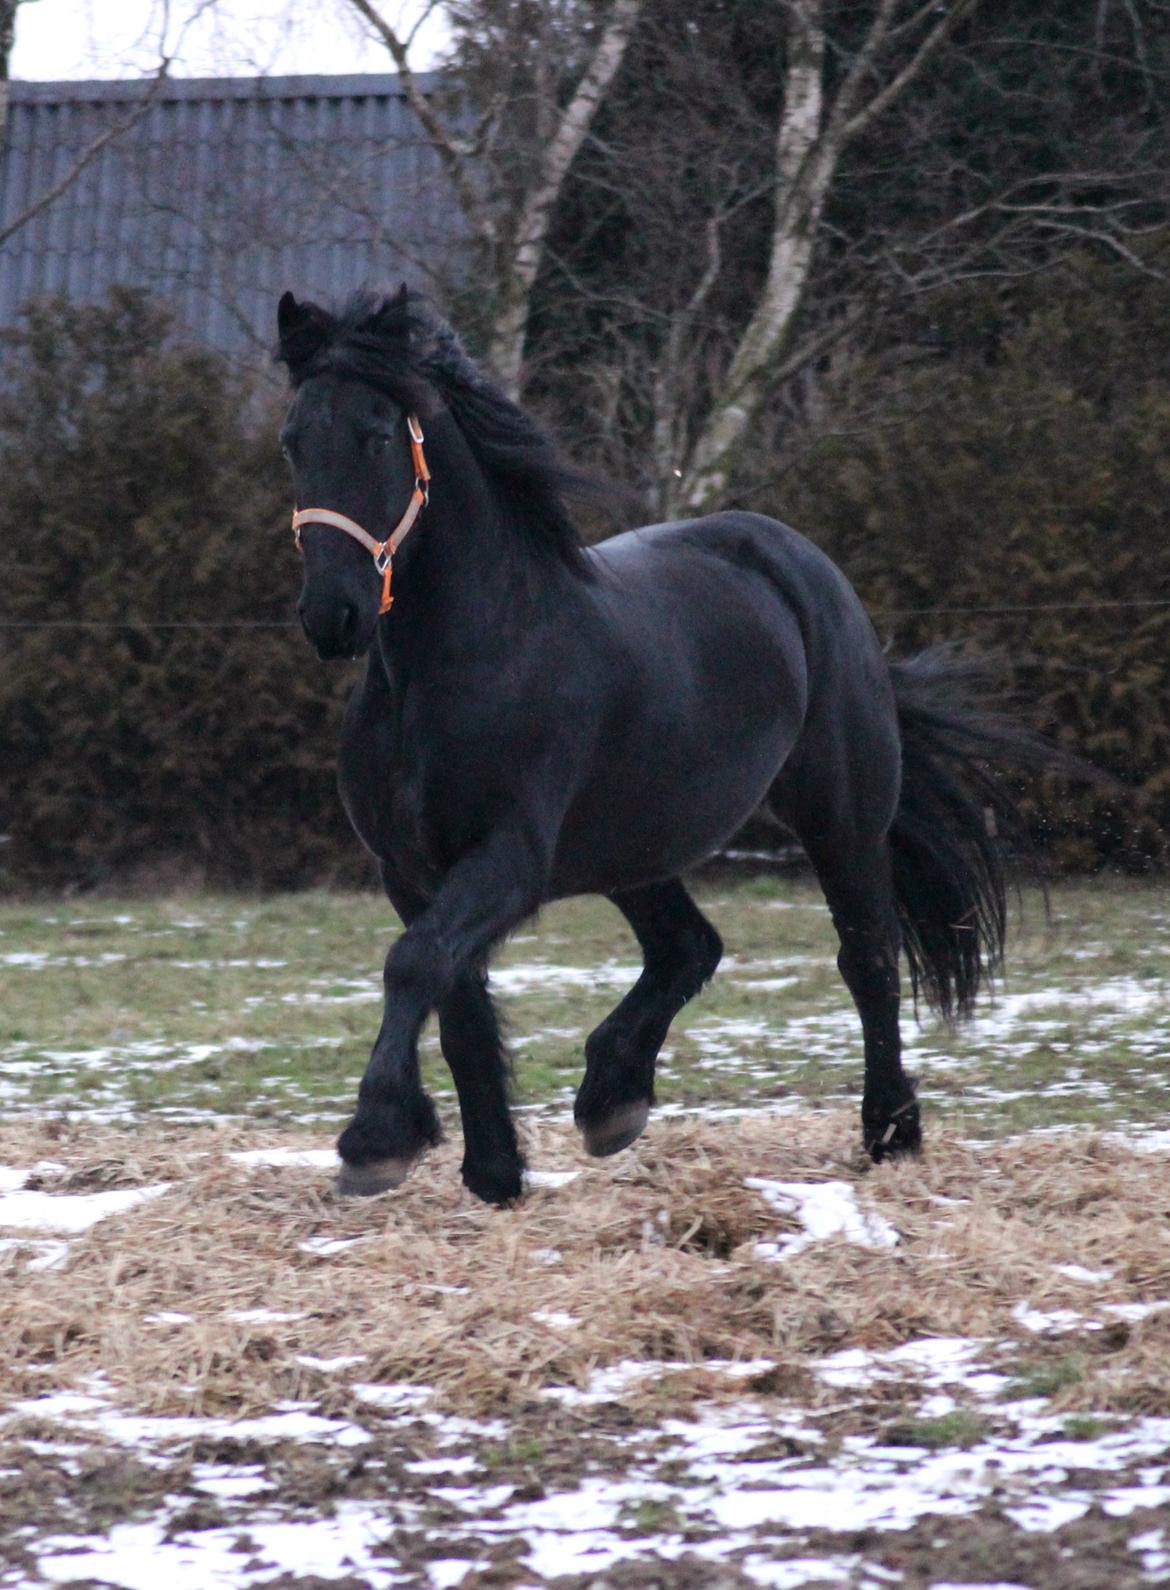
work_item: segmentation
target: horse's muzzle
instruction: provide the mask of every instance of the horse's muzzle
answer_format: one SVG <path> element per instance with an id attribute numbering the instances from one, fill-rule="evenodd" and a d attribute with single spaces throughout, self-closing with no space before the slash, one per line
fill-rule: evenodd
<path id="1" fill-rule="evenodd" d="M 298 614 L 305 634 L 316 650 L 320 659 L 326 661 L 361 656 L 369 649 L 376 627 L 376 615 L 364 615 L 355 602 L 332 604 L 327 608 L 302 600 L 298 607 Z"/>

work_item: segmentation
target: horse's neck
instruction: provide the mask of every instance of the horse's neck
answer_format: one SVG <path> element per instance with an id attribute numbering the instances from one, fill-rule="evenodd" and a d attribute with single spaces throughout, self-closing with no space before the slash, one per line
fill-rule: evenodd
<path id="1" fill-rule="evenodd" d="M 392 672 L 426 670 L 432 659 L 446 670 L 459 654 L 478 664 L 498 649 L 512 645 L 536 615 L 550 613 L 565 597 L 565 588 L 574 578 L 556 558 L 535 552 L 523 527 L 509 520 L 507 506 L 480 475 L 454 470 L 444 478 L 437 467 L 431 503 L 411 531 L 410 555 L 394 567 L 394 607 L 381 624 L 380 649 L 386 665 Z"/>

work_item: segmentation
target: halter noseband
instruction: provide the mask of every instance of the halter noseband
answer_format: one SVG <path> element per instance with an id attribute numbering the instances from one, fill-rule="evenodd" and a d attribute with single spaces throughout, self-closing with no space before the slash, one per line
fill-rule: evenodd
<path id="1" fill-rule="evenodd" d="M 336 511 L 324 508 L 310 508 L 294 511 L 292 517 L 293 538 L 297 548 L 301 548 L 301 527 L 311 523 L 326 524 L 340 529 L 364 546 L 373 555 L 376 571 L 384 577 L 379 615 L 389 612 L 393 602 L 391 591 L 392 557 L 417 520 L 429 499 L 430 474 L 423 448 L 424 436 L 417 415 L 409 414 L 407 422 L 415 481 L 410 502 L 391 534 L 380 543 L 355 521 Z"/>

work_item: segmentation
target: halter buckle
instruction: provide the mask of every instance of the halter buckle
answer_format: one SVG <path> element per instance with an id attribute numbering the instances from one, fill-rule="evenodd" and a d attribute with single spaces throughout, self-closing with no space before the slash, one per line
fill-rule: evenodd
<path id="1" fill-rule="evenodd" d="M 382 543 L 378 550 L 373 554 L 375 567 L 379 575 L 383 574 L 391 562 L 392 556 L 388 541 Z"/>

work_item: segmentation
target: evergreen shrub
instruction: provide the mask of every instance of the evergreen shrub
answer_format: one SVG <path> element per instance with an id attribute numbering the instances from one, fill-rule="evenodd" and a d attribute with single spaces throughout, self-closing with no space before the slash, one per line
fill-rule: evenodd
<path id="1" fill-rule="evenodd" d="M 821 439 L 797 466 L 786 493 L 785 512 L 844 566 L 892 646 L 902 653 L 942 639 L 1006 655 L 1016 704 L 1037 726 L 1121 780 L 1121 792 L 1049 782 L 1030 791 L 1038 838 L 1058 865 L 1079 870 L 1109 864 L 1138 868 L 1167 860 L 1170 843 L 1170 283 L 1074 261 L 1068 273 L 1013 289 L 970 289 L 934 310 L 947 352 L 901 381 L 874 423 L 855 433 Z"/>
<path id="2" fill-rule="evenodd" d="M 50 301 L 32 307 L 0 344 L 0 829 L 5 886 L 95 886 L 170 876 L 222 886 L 280 886 L 369 874 L 336 798 L 334 767 L 340 712 L 354 673 L 318 665 L 294 621 L 300 569 L 288 535 L 289 485 L 275 439 L 282 400 L 238 378 L 214 353 L 182 344 L 163 311 L 139 293 L 120 290 L 99 306 Z"/>

